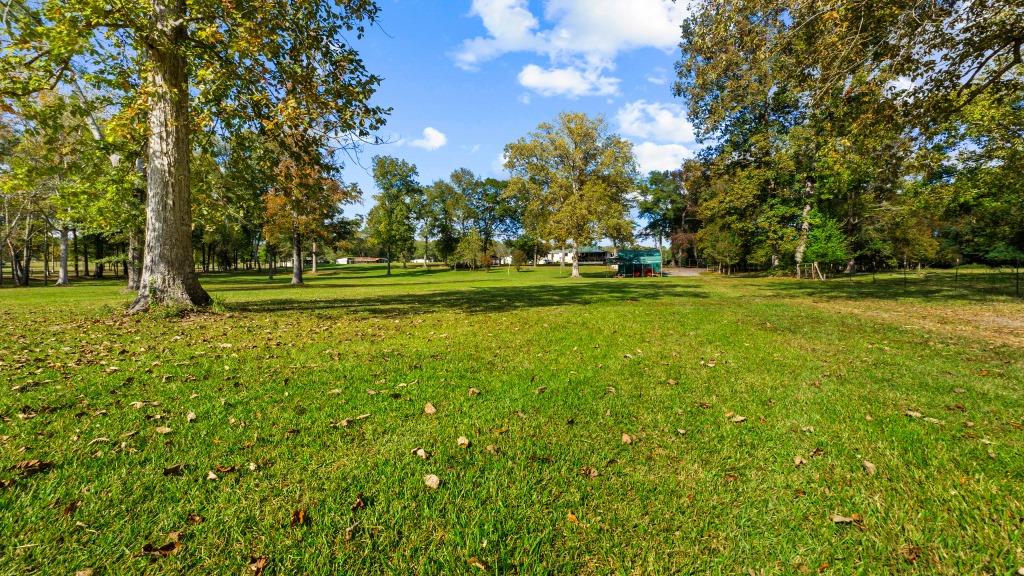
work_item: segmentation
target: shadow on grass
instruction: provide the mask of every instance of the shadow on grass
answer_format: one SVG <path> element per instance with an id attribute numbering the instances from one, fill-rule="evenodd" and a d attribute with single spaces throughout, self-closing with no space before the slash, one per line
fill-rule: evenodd
<path id="1" fill-rule="evenodd" d="M 797 280 L 767 283 L 763 285 L 765 289 L 789 296 L 801 296 L 817 298 L 860 299 L 903 299 L 971 301 L 1016 300 L 1016 279 L 1012 273 L 998 272 L 975 272 L 957 275 L 944 272 L 927 272 L 922 275 L 910 274 L 905 278 L 901 275 L 880 275 L 874 278 L 869 275 L 835 278 L 825 281 Z"/>
<path id="2" fill-rule="evenodd" d="M 232 311 L 265 313 L 270 312 L 337 310 L 374 316 L 399 317 L 446 311 L 455 311 L 469 314 L 488 313 L 560 306 L 583 306 L 600 303 L 620 302 L 627 306 L 633 301 L 669 298 L 705 298 L 707 294 L 694 288 L 666 282 L 582 282 L 549 285 L 481 287 L 420 293 L 344 298 L 329 298 L 317 299 L 312 292 L 309 298 L 269 299 L 227 303 L 225 307 Z"/>

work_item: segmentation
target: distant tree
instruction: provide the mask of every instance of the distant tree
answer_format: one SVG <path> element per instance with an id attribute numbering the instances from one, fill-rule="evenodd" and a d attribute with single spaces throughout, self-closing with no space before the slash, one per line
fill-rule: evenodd
<path id="1" fill-rule="evenodd" d="M 415 213 L 416 203 L 422 192 L 416 180 L 418 174 L 415 166 L 403 160 L 387 156 L 375 156 L 373 160 L 373 177 L 379 192 L 373 196 L 377 203 L 368 214 L 367 225 L 371 239 L 382 248 L 387 260 L 387 275 L 391 276 L 391 262 L 394 256 L 411 252 L 415 241 Z"/>
<path id="2" fill-rule="evenodd" d="M 543 123 L 527 137 L 505 147 L 506 167 L 512 174 L 508 193 L 518 196 L 525 209 L 527 221 L 532 222 L 541 236 L 559 243 L 572 242 L 574 256 L 572 276 L 579 277 L 579 249 L 606 237 L 618 240 L 632 237 L 632 224 L 629 217 L 629 194 L 635 191 L 638 176 L 631 143 L 609 132 L 603 118 L 592 119 L 581 113 L 562 113 L 555 123 Z"/>
<path id="3" fill-rule="evenodd" d="M 826 264 L 831 265 L 845 263 L 849 258 L 849 252 L 848 241 L 839 225 L 835 220 L 823 217 L 819 214 L 811 215 L 812 225 L 809 234 L 805 258 L 812 263 L 812 277 L 816 274 L 821 280 L 825 280 L 827 276 L 821 271 L 820 264 Z"/>
<path id="4" fill-rule="evenodd" d="M 436 237 L 434 248 L 439 261 L 449 262 L 457 247 L 461 235 L 458 225 L 459 216 L 466 210 L 465 197 L 461 195 L 451 183 L 446 180 L 438 180 L 426 189 L 426 198 L 430 208 L 430 213 L 433 219 L 430 234 Z"/>
<path id="5" fill-rule="evenodd" d="M 460 240 L 455 254 L 455 258 L 458 263 L 463 264 L 475 270 L 483 259 L 489 259 L 485 248 L 484 240 L 477 229 L 473 228 Z"/>

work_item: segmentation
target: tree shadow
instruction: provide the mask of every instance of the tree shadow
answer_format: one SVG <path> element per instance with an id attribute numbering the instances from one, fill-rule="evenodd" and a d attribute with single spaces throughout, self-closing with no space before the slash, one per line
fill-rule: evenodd
<path id="1" fill-rule="evenodd" d="M 338 298 L 290 298 L 255 300 L 225 303 L 225 307 L 234 312 L 272 313 L 277 312 L 339 310 L 349 313 L 383 317 L 400 317 L 447 311 L 455 311 L 467 314 L 478 314 L 563 306 L 583 306 L 600 303 L 619 302 L 627 306 L 634 301 L 673 298 L 707 298 L 706 293 L 693 287 L 665 282 L 567 282 L 563 284 L 551 284 L 520 286 L 477 287 L 462 289 L 363 297 Z"/>

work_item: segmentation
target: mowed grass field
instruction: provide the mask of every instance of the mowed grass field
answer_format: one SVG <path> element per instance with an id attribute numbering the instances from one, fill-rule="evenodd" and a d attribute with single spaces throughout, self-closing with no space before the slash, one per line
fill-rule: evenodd
<path id="1" fill-rule="evenodd" d="M 130 296 L 115 282 L 81 282 L 69 288 L 3 289 L 0 302 L 0 574 L 468 574 L 1018 574 L 1024 559 L 1024 303 L 971 274 L 929 273 L 929 278 L 884 276 L 818 282 L 738 277 L 610 279 L 593 270 L 581 281 L 561 278 L 558 270 L 463 272 L 398 268 L 386 279 L 380 266 L 324 269 L 300 288 L 290 288 L 287 276 L 209 275 L 202 280 L 218 303 L 210 313 L 122 315 Z M 441 481 L 435 490 L 424 484 L 428 474 Z"/>

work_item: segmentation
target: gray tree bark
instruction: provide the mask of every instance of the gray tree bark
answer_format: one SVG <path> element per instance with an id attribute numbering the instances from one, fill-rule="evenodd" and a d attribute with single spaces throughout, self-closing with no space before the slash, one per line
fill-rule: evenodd
<path id="1" fill-rule="evenodd" d="M 128 263 L 128 268 L 127 289 L 131 291 L 137 291 L 140 289 L 143 263 L 143 230 L 135 229 L 130 232 L 128 239 L 128 249 L 127 253 Z"/>
<path id="2" fill-rule="evenodd" d="M 58 275 L 57 286 L 66 286 L 70 285 L 68 272 L 69 230 L 65 227 L 60 228 L 60 262 Z"/>
<path id="3" fill-rule="evenodd" d="M 129 311 L 138 312 L 158 303 L 206 306 L 212 301 L 199 283 L 193 260 L 190 194 L 189 94 L 183 47 L 186 41 L 185 0 L 152 0 L 154 32 L 148 39 L 150 104 L 148 118 L 146 228 L 142 272 L 138 296 Z"/>
<path id="4" fill-rule="evenodd" d="M 303 271 L 301 248 L 301 238 L 297 229 L 293 229 L 292 238 L 292 247 L 293 271 L 291 283 L 293 285 L 303 285 L 302 271 Z"/>
<path id="5" fill-rule="evenodd" d="M 571 278 L 580 278 L 579 263 L 579 246 L 577 241 L 573 241 L 573 258 Z"/>
<path id="6" fill-rule="evenodd" d="M 311 273 L 316 276 L 317 272 L 317 242 L 314 240 L 312 243 L 312 264 Z"/>

